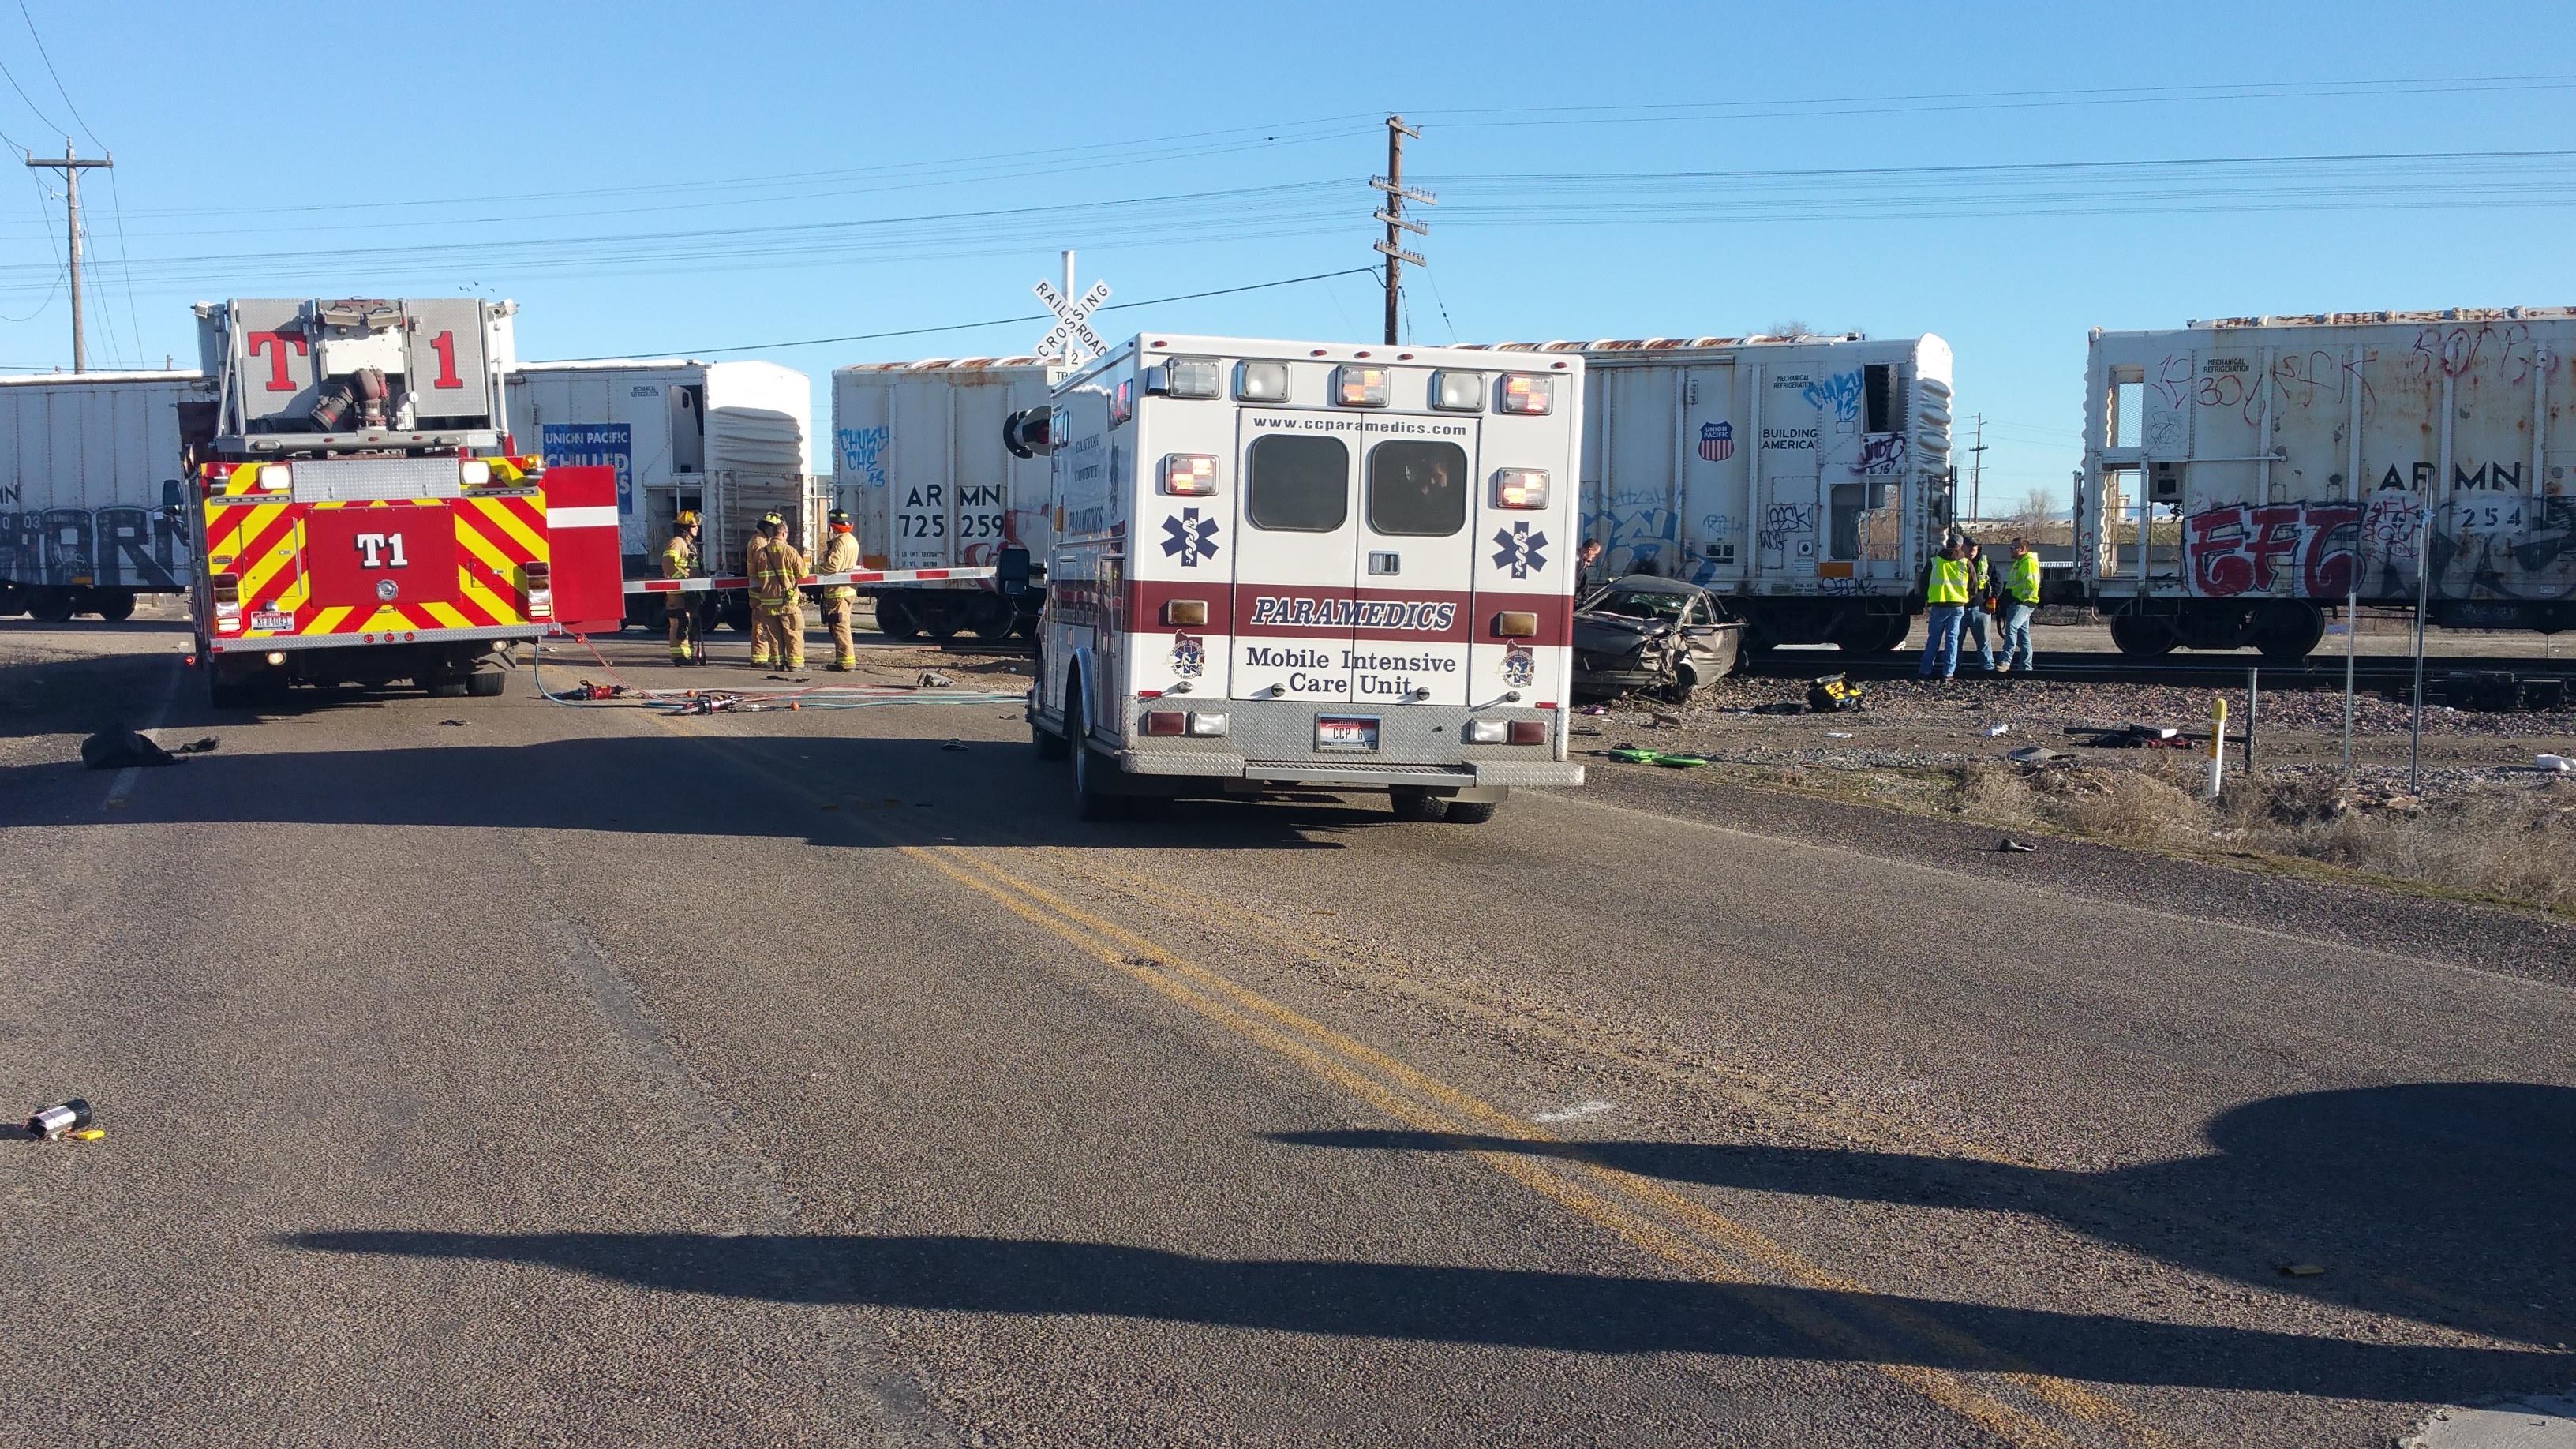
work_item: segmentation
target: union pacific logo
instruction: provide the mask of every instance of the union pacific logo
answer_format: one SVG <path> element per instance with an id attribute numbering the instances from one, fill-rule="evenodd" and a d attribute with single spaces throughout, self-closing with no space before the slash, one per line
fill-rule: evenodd
<path id="1" fill-rule="evenodd" d="M 1444 632 L 1453 627 L 1457 605 L 1453 602 L 1409 600 L 1362 600 L 1292 596 L 1255 596 L 1249 626 L 1344 628 L 1410 632 Z"/>

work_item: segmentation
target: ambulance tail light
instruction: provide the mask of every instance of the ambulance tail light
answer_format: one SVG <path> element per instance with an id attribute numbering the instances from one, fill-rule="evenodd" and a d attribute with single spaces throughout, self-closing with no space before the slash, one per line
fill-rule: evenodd
<path id="1" fill-rule="evenodd" d="M 1334 400 L 1337 405 L 1348 407 L 1385 407 L 1388 403 L 1388 374 L 1381 368 L 1354 365 L 1344 365 L 1335 369 Z"/>
<path id="2" fill-rule="evenodd" d="M 237 633 L 241 630 L 239 581 L 237 576 L 226 573 L 210 574 L 209 591 L 216 631 L 224 633 Z"/>
<path id="3" fill-rule="evenodd" d="M 1167 627 L 1205 627 L 1208 616 L 1208 601 L 1195 599 L 1173 599 L 1165 602 L 1162 611 L 1162 621 Z"/>
<path id="4" fill-rule="evenodd" d="M 1215 399 L 1221 394 L 1221 369 L 1217 360 L 1177 358 L 1146 371 L 1146 390 L 1180 399 Z"/>
<path id="5" fill-rule="evenodd" d="M 1510 375 L 1505 378 L 1501 400 L 1501 409 L 1505 414 L 1539 416 L 1552 414 L 1555 385 L 1553 378 L 1534 375 Z"/>
<path id="6" fill-rule="evenodd" d="M 526 617 L 532 620 L 550 620 L 553 614 L 550 573 L 550 565 L 542 561 L 532 561 L 523 566 Z"/>
<path id="7" fill-rule="evenodd" d="M 1174 737 L 1186 735 L 1188 715 L 1180 711 L 1149 711 L 1142 717 L 1141 730 L 1142 735 L 1157 737 Z"/>
<path id="8" fill-rule="evenodd" d="M 1498 509 L 1521 510 L 1542 510 L 1548 507 L 1550 498 L 1550 474 L 1543 469 L 1506 469 L 1496 471 L 1493 480 L 1492 505 Z"/>
<path id="9" fill-rule="evenodd" d="M 1504 638 L 1534 638 L 1538 632 L 1538 615 L 1531 611 L 1502 611 L 1495 616 L 1493 624 L 1494 634 Z"/>
<path id="10" fill-rule="evenodd" d="M 1543 720 L 1514 720 L 1508 724 L 1508 743 L 1515 745 L 1544 745 L 1548 738 L 1548 724 Z"/>
<path id="11" fill-rule="evenodd" d="M 1194 737 L 1224 737 L 1229 733 L 1230 716 L 1224 713 L 1191 712 L 1188 717 L 1187 733 Z"/>
<path id="12" fill-rule="evenodd" d="M 1508 722 L 1501 720 L 1470 720 L 1461 725 L 1461 740 L 1467 744 L 1501 744 L 1508 738 Z"/>
<path id="13" fill-rule="evenodd" d="M 1211 455 L 1189 454 L 1170 454 L 1162 460 L 1160 491 L 1167 495 L 1200 497 L 1213 495 L 1217 490 L 1217 459 Z"/>

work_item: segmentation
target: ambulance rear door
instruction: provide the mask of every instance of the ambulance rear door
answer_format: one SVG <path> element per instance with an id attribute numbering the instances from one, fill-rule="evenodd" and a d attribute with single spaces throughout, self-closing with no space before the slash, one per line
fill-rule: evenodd
<path id="1" fill-rule="evenodd" d="M 1470 608 L 1475 559 L 1469 530 L 1476 516 L 1477 418 L 1435 414 L 1425 417 L 1388 416 L 1364 421 L 1358 516 L 1359 586 L 1354 616 L 1351 686 L 1356 703 L 1467 705 Z M 1400 398 L 1421 382 L 1425 373 L 1399 374 Z"/>
<path id="2" fill-rule="evenodd" d="M 1234 608 L 1231 698 L 1250 700 L 1305 700 L 1341 705 L 1354 698 L 1346 660 L 1355 642 L 1351 617 L 1358 582 L 1361 526 L 1354 500 L 1360 449 L 1359 420 L 1345 413 L 1262 405 L 1240 411 L 1235 472 L 1240 481 L 1232 524 Z M 1202 535 L 1209 520 L 1182 521 L 1192 539 Z"/>

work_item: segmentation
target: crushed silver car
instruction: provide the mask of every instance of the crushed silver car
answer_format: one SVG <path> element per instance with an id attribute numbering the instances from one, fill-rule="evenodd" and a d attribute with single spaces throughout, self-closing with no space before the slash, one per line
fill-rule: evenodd
<path id="1" fill-rule="evenodd" d="M 1686 701 L 1697 687 L 1716 681 L 1735 667 L 1740 653 L 1742 626 L 1711 591 L 1686 582 L 1643 574 L 1623 577 L 1579 600 L 1573 618 L 1574 694 L 1591 697 L 1650 692 L 1677 703 Z"/>

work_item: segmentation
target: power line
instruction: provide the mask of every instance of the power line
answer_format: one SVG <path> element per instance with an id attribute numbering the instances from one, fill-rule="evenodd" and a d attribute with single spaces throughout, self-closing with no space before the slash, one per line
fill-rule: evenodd
<path id="1" fill-rule="evenodd" d="M 773 350 L 927 335 L 1055 320 L 1051 314 L 1035 314 L 982 321 L 790 341 L 694 348 L 653 350 L 652 355 L 695 356 Z M 1376 273 L 1373 267 L 1360 267 L 1165 297 L 1109 304 L 1097 309 L 1102 312 L 1161 305 L 1301 284 L 1352 275 Z M 557 360 L 573 362 L 618 361 L 636 353 Z"/>
<path id="2" fill-rule="evenodd" d="M 47 70 L 65 104 L 86 137 L 103 150 L 107 149 L 104 142 L 91 130 L 64 86 L 28 10 L 24 0 L 18 0 L 18 8 Z"/>

